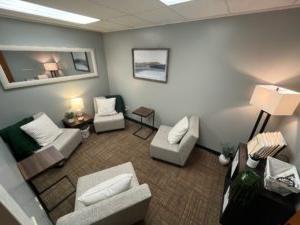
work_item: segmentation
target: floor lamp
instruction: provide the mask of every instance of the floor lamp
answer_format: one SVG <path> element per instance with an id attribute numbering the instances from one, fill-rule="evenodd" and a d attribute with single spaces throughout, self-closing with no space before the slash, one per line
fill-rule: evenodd
<path id="1" fill-rule="evenodd" d="M 271 116 L 288 116 L 293 114 L 297 107 L 300 101 L 300 93 L 287 89 L 273 85 L 256 85 L 250 101 L 250 104 L 255 106 L 260 109 L 260 112 L 250 135 L 249 140 L 251 140 L 254 136 L 262 118 L 265 114 L 265 117 L 263 123 L 259 131 L 259 134 L 263 132 Z"/>

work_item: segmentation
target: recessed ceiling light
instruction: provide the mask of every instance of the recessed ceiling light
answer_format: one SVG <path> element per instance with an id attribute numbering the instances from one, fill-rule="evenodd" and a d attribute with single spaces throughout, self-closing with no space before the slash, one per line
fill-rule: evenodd
<path id="1" fill-rule="evenodd" d="M 192 0 L 160 0 L 161 2 L 169 6 L 172 5 L 178 4 L 190 1 Z"/>
<path id="2" fill-rule="evenodd" d="M 44 17 L 65 21 L 73 23 L 83 24 L 87 24 L 99 21 L 101 20 L 94 18 L 85 16 L 78 14 L 65 11 L 52 8 L 24 1 L 18 0 L 0 0 L 0 9 L 4 9 L 6 10 L 19 12 L 23 13 L 28 14 Z"/>

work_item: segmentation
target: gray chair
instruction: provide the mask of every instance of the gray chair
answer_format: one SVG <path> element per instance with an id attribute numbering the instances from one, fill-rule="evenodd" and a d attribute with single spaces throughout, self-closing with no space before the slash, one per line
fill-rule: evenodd
<path id="1" fill-rule="evenodd" d="M 140 185 L 133 168 L 132 163 L 128 162 L 117 166 L 82 177 L 78 179 L 75 204 L 75 211 L 58 219 L 56 225 L 126 225 L 130 225 L 143 220 L 146 214 L 151 197 L 151 193 L 148 185 L 144 184 Z M 108 179 L 124 173 L 132 173 L 133 177 L 130 189 L 117 195 L 89 206 L 86 206 L 77 200 L 77 198 L 90 188 Z"/>
<path id="2" fill-rule="evenodd" d="M 65 159 L 69 158 L 70 156 L 82 142 L 82 137 L 81 133 L 79 129 L 65 128 L 66 129 L 62 129 L 63 133 L 49 145 L 41 148 L 36 152 L 41 151 L 47 149 L 52 146 L 56 149 L 63 155 Z M 39 117 L 43 113 L 36 113 L 38 114 L 33 115 L 34 119 Z"/>
<path id="3" fill-rule="evenodd" d="M 195 116 L 191 116 L 189 120 L 189 128 L 187 132 L 182 139 L 178 144 L 170 144 L 168 141 L 168 134 L 172 127 L 161 125 L 158 130 L 150 145 L 150 153 L 151 157 L 166 161 L 177 165 L 184 166 L 197 141 L 199 137 L 199 117 Z"/>
<path id="4" fill-rule="evenodd" d="M 101 116 L 97 115 L 98 111 L 96 100 L 98 98 L 105 98 L 103 97 L 95 97 L 94 100 L 94 109 L 95 113 L 94 122 L 94 126 L 95 130 L 97 133 L 102 132 L 114 130 L 123 129 L 125 128 L 125 121 L 124 116 L 122 112 L 120 112 L 115 115 L 105 116 Z"/>

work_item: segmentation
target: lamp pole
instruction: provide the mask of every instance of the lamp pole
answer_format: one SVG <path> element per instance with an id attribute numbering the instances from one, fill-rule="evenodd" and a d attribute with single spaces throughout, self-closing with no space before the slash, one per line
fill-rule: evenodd
<path id="1" fill-rule="evenodd" d="M 249 141 L 253 138 L 255 133 L 256 133 L 257 128 L 261 120 L 263 115 L 266 114 L 266 116 L 259 132 L 260 133 L 262 133 L 264 131 L 267 124 L 271 116 L 271 114 L 269 114 L 269 113 L 262 110 L 260 110 L 260 112 L 253 128 L 250 136 L 248 140 Z"/>

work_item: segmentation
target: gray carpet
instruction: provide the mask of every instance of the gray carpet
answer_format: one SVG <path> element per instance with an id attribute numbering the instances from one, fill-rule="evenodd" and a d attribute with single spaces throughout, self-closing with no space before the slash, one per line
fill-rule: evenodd
<path id="1" fill-rule="evenodd" d="M 151 159 L 149 155 L 149 146 L 154 134 L 145 141 L 131 134 L 137 129 L 138 125 L 127 120 L 126 129 L 124 130 L 99 134 L 93 134 L 78 148 L 62 168 L 53 168 L 35 179 L 33 183 L 41 190 L 56 180 L 65 175 L 69 176 L 75 185 L 77 181 L 78 177 L 120 164 L 128 161 L 132 162 L 136 171 L 140 183 L 145 183 L 149 184 L 153 197 L 145 221 L 139 224 L 154 225 L 218 225 L 219 215 L 221 204 L 223 186 L 226 169 L 219 165 L 217 156 L 202 149 L 195 148 L 190 157 L 186 166 L 182 168 L 159 161 Z M 47 192 L 43 196 L 49 208 L 57 202 L 61 196 L 65 195 L 72 189 L 68 182 L 64 181 Z M 73 211 L 74 201 L 74 195 L 72 195 L 49 215 L 54 221 L 61 216 Z"/>

